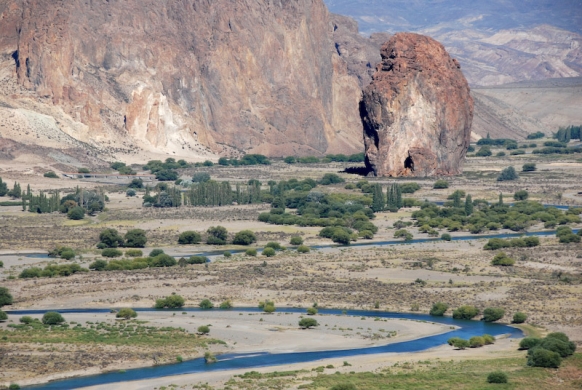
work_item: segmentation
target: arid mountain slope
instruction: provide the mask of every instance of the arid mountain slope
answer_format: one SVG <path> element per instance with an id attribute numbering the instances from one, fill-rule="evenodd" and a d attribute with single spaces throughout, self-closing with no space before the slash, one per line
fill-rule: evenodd
<path id="1" fill-rule="evenodd" d="M 9 117 L 25 115 L 20 110 L 27 109 L 55 119 L 43 137 L 53 140 L 61 133 L 102 150 L 133 153 L 143 150 L 170 153 L 177 156 L 200 157 L 215 153 L 226 155 L 243 152 L 256 152 L 274 156 L 293 154 L 320 154 L 328 152 L 355 152 L 362 148 L 362 128 L 358 112 L 358 103 L 361 92 L 355 80 L 347 75 L 346 67 L 335 51 L 328 11 L 321 0 L 260 1 L 242 0 L 235 2 L 223 0 L 189 2 L 180 0 L 142 0 L 86 2 L 81 0 L 58 2 L 50 0 L 8 0 L 0 3 L 0 100 L 5 103 L 0 109 L 0 120 L 13 129 Z"/>

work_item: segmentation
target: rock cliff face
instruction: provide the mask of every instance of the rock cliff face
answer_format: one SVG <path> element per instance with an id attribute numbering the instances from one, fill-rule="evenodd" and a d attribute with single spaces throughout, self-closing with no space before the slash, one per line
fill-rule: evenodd
<path id="1" fill-rule="evenodd" d="M 327 9 L 321 0 L 210 0 L 196 1 L 172 0 L 111 0 L 103 1 L 5 0 L 0 6 L 0 97 L 14 109 L 34 106 L 36 110 L 55 117 L 62 131 L 80 141 L 103 147 L 136 152 L 136 148 L 185 156 L 193 156 L 214 153 L 225 155 L 247 152 L 261 153 L 273 156 L 356 152 L 362 148 L 362 129 L 357 106 L 362 92 L 334 48 L 332 27 Z"/>
<path id="2" fill-rule="evenodd" d="M 371 84 L 365 89 L 361 109 L 364 126 L 364 139 L 367 164 L 377 176 L 426 176 L 459 174 L 470 140 L 473 111 L 473 102 L 467 82 L 462 73 L 458 62 L 450 57 L 441 44 L 428 37 L 410 33 L 397 33 L 383 46 L 381 52 L 382 62 L 378 64 Z"/>

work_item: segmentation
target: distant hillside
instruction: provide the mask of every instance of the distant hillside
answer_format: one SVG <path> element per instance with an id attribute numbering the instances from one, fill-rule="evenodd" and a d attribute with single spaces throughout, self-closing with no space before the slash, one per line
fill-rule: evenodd
<path id="1" fill-rule="evenodd" d="M 359 23 L 360 31 L 366 34 L 383 31 L 387 32 L 412 31 L 428 35 L 443 43 L 449 52 L 458 59 L 470 84 L 474 86 L 489 86 L 525 80 L 539 80 L 549 78 L 582 76 L 582 7 L 582 2 L 570 0 L 555 2 L 537 0 L 523 1 L 512 0 L 506 1 L 496 0 L 488 2 L 456 1 L 449 0 L 435 1 L 369 0 L 326 0 L 332 12 L 352 17 Z"/>

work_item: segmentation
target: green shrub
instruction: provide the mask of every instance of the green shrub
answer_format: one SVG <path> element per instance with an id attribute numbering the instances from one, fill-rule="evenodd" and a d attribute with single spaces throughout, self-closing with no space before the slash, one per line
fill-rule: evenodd
<path id="1" fill-rule="evenodd" d="M 512 266 L 515 264 L 515 260 L 508 257 L 507 256 L 504 252 L 499 252 L 494 258 L 491 263 L 492 265 L 499 266 Z"/>
<path id="2" fill-rule="evenodd" d="M 486 308 L 483 313 L 483 318 L 485 322 L 493 322 L 497 321 L 502 318 L 505 314 L 505 313 L 504 309 L 500 308 L 496 308 L 490 307 L 491 308 Z"/>
<path id="3" fill-rule="evenodd" d="M 3 268 L 4 266 L 4 265 L 3 261 L 0 261 L 0 268 Z"/>
<path id="4" fill-rule="evenodd" d="M 449 183 L 445 180 L 440 179 L 442 180 L 437 180 L 433 185 L 433 189 L 445 189 L 449 187 Z"/>
<path id="5" fill-rule="evenodd" d="M 72 220 L 81 220 L 84 218 L 85 214 L 85 210 L 81 207 L 77 206 L 69 210 L 67 214 L 67 217 Z"/>
<path id="6" fill-rule="evenodd" d="M 53 171 L 49 171 L 45 173 L 44 174 L 43 176 L 47 178 L 59 178 L 59 176 Z"/>
<path id="7" fill-rule="evenodd" d="M 99 238 L 102 245 L 107 248 L 116 248 L 124 245 L 124 240 L 115 229 L 104 229 L 100 234 Z"/>
<path id="8" fill-rule="evenodd" d="M 307 246 L 305 245 L 301 245 L 297 247 L 297 252 L 300 253 L 309 253 L 311 249 Z"/>
<path id="9" fill-rule="evenodd" d="M 451 235 L 447 233 L 445 233 L 441 235 L 441 240 L 447 241 L 451 241 L 452 239 Z"/>
<path id="10" fill-rule="evenodd" d="M 429 314 L 433 316 L 443 316 L 448 309 L 449 305 L 445 303 L 441 302 L 436 302 L 438 303 L 433 304 Z"/>
<path id="11" fill-rule="evenodd" d="M 506 156 L 506 153 L 502 151 L 501 151 L 497 153 L 496 152 L 496 157 L 502 157 Z"/>
<path id="12" fill-rule="evenodd" d="M 174 266 L 178 263 L 177 262 L 174 257 L 170 256 L 166 254 L 160 254 L 151 259 L 150 265 L 153 267 L 170 267 Z"/>
<path id="13" fill-rule="evenodd" d="M 136 192 L 135 190 L 130 188 L 126 192 L 126 196 L 128 197 L 132 197 L 136 196 Z"/>
<path id="14" fill-rule="evenodd" d="M 562 358 L 568 357 L 574 353 L 576 349 L 576 345 L 572 342 L 568 341 L 564 341 L 560 339 L 547 337 L 542 339 L 538 347 L 541 348 L 558 353 Z"/>
<path id="15" fill-rule="evenodd" d="M 203 325 L 197 328 L 198 333 L 204 335 L 205 335 L 209 334 L 210 330 L 209 326 Z"/>
<path id="16" fill-rule="evenodd" d="M 161 254 L 164 254 L 164 251 L 161 249 L 153 249 L 149 254 L 148 256 L 151 257 L 155 257 Z"/>
<path id="17" fill-rule="evenodd" d="M 497 176 L 497 181 L 508 181 L 517 180 L 519 177 L 516 172 L 514 168 L 511 166 L 502 170 L 502 171 L 498 177 Z"/>
<path id="18" fill-rule="evenodd" d="M 514 193 L 514 200 L 519 201 L 527 200 L 529 196 L 528 192 L 525 190 L 520 190 Z"/>
<path id="19" fill-rule="evenodd" d="M 67 260 L 73 259 L 75 257 L 75 253 L 71 250 L 66 250 L 62 252 L 61 251 L 60 257 Z"/>
<path id="20" fill-rule="evenodd" d="M 129 249 L 125 251 L 125 255 L 129 257 L 139 257 L 143 256 L 143 254 L 142 250 L 136 249 Z"/>
<path id="21" fill-rule="evenodd" d="M 193 183 L 203 183 L 207 182 L 211 180 L 211 178 L 209 174 L 205 172 L 198 172 L 193 175 L 192 180 Z"/>
<path id="22" fill-rule="evenodd" d="M 4 311 L 0 310 L 0 322 L 6 321 L 8 318 L 8 316 Z"/>
<path id="23" fill-rule="evenodd" d="M 128 320 L 132 318 L 136 318 L 137 317 L 137 313 L 133 309 L 129 308 L 123 308 L 119 310 L 120 311 L 116 314 L 116 318 L 122 318 Z"/>
<path id="24" fill-rule="evenodd" d="M 97 271 L 104 271 L 108 263 L 104 260 L 97 260 L 95 261 L 89 265 L 89 269 Z"/>
<path id="25" fill-rule="evenodd" d="M 489 146 L 482 146 L 476 153 L 475 155 L 478 157 L 488 157 L 492 155 L 492 152 Z"/>
<path id="26" fill-rule="evenodd" d="M 527 163 L 522 166 L 522 171 L 525 172 L 532 172 L 536 170 L 536 164 L 534 163 Z"/>
<path id="27" fill-rule="evenodd" d="M 318 182 L 318 184 L 325 185 L 329 185 L 334 184 L 341 183 L 345 182 L 345 180 L 337 175 L 338 174 L 330 173 L 326 173 Z"/>
<path id="28" fill-rule="evenodd" d="M 488 334 L 485 334 L 482 336 L 484 341 L 485 345 L 489 345 L 494 344 L 495 340 L 496 340 L 495 337 Z"/>
<path id="29" fill-rule="evenodd" d="M 157 299 L 155 303 L 155 308 L 161 309 L 162 308 L 180 308 L 184 306 L 185 302 L 184 298 L 179 295 L 173 294 L 163 299 Z"/>
<path id="30" fill-rule="evenodd" d="M 245 251 L 245 255 L 250 256 L 257 256 L 257 249 L 253 248 L 250 248 Z"/>
<path id="31" fill-rule="evenodd" d="M 202 239 L 201 234 L 195 231 L 185 231 L 180 234 L 178 240 L 178 244 L 183 245 L 198 244 L 200 243 Z"/>
<path id="32" fill-rule="evenodd" d="M 313 315 L 317 314 L 318 310 L 314 307 L 308 307 L 306 311 L 308 315 Z"/>
<path id="33" fill-rule="evenodd" d="M 463 350 L 471 346 L 469 340 L 463 339 L 457 337 L 453 337 L 448 340 L 447 343 L 452 346 L 461 350 Z"/>
<path id="34" fill-rule="evenodd" d="M 262 254 L 263 256 L 272 257 L 276 255 L 276 250 L 270 247 L 266 247 L 262 252 Z"/>
<path id="35" fill-rule="evenodd" d="M 20 390 L 21 388 L 18 384 L 14 383 L 11 383 L 8 388 L 8 390 Z"/>
<path id="36" fill-rule="evenodd" d="M 229 300 L 225 300 L 227 301 L 223 301 L 220 305 L 219 308 L 224 310 L 228 309 L 232 309 L 233 307 L 233 305 L 231 301 Z"/>
<path id="37" fill-rule="evenodd" d="M 541 348 L 537 347 L 532 349 L 531 348 L 532 353 L 528 355 L 528 359 L 527 362 L 528 366 L 538 367 L 553 368 L 558 368 L 563 360 L 558 353 Z"/>
<path id="38" fill-rule="evenodd" d="M 468 305 L 464 305 L 460 307 L 453 311 L 453 318 L 458 319 L 465 319 L 469 320 L 477 316 L 480 312 L 475 306 Z"/>
<path id="39" fill-rule="evenodd" d="M 485 345 L 485 341 L 483 337 L 479 336 L 474 336 L 469 339 L 469 343 L 471 348 L 477 348 L 481 347 Z"/>
<path id="40" fill-rule="evenodd" d="M 121 257 L 123 255 L 122 251 L 119 250 L 115 248 L 107 248 L 102 250 L 101 255 L 104 257 L 113 258 L 117 257 Z"/>
<path id="41" fill-rule="evenodd" d="M 406 194 L 411 194 L 421 189 L 420 185 L 418 183 L 414 182 L 409 182 L 411 183 L 405 183 L 399 184 L 400 189 L 401 193 Z"/>
<path id="42" fill-rule="evenodd" d="M 243 245 L 247 246 L 257 241 L 256 235 L 250 230 L 242 230 L 235 234 L 233 241 L 233 244 L 238 245 Z"/>
<path id="43" fill-rule="evenodd" d="M 487 382 L 490 383 L 508 383 L 508 377 L 505 373 L 500 371 L 496 371 L 489 374 L 488 374 L 487 378 Z"/>
<path id="44" fill-rule="evenodd" d="M 318 322 L 313 318 L 303 318 L 299 321 L 299 325 L 301 328 L 308 329 L 312 327 L 318 326 Z"/>
<path id="45" fill-rule="evenodd" d="M 295 246 L 302 245 L 303 243 L 303 238 L 300 236 L 293 236 L 290 241 L 290 244 Z"/>
<path id="46" fill-rule="evenodd" d="M 60 313 L 56 312 L 47 312 L 43 315 L 42 319 L 42 323 L 46 325 L 56 325 L 65 322 L 65 320 Z"/>
<path id="47" fill-rule="evenodd" d="M 226 245 L 228 237 L 228 233 L 227 229 L 221 226 L 215 226 L 217 227 L 211 226 L 207 231 L 207 244 L 214 245 Z"/>
<path id="48" fill-rule="evenodd" d="M 267 248 L 271 248 L 275 250 L 281 250 L 282 248 L 280 244 L 276 242 L 269 242 L 264 246 Z"/>
<path id="49" fill-rule="evenodd" d="M 413 239 L 413 235 L 405 229 L 400 229 L 394 232 L 394 238 L 401 238 L 405 241 L 410 241 Z"/>
<path id="50" fill-rule="evenodd" d="M 133 229 L 128 231 L 125 235 L 125 242 L 124 246 L 131 248 L 144 248 L 147 242 L 146 232 L 141 229 Z"/>
<path id="51" fill-rule="evenodd" d="M 4 287 L 0 287 L 0 308 L 7 305 L 12 305 L 13 301 L 13 298 L 8 289 L 9 288 Z"/>
<path id="52" fill-rule="evenodd" d="M 519 349 L 524 350 L 528 350 L 533 348 L 539 345 L 541 341 L 541 339 L 533 337 L 525 337 L 520 341 L 519 345 Z"/>
<path id="53" fill-rule="evenodd" d="M 19 319 L 19 322 L 27 325 L 32 323 L 34 320 L 32 317 L 28 316 L 24 316 Z"/>
<path id="54" fill-rule="evenodd" d="M 276 310 L 274 302 L 268 300 L 265 302 L 264 303 L 262 308 L 265 313 L 272 313 Z"/>
<path id="55" fill-rule="evenodd" d="M 199 303 L 199 307 L 206 310 L 211 309 L 215 306 L 214 305 L 209 299 L 204 299 Z"/>
<path id="56" fill-rule="evenodd" d="M 354 384 L 350 383 L 340 383 L 342 384 L 337 384 L 333 386 L 330 390 L 357 390 L 356 386 Z"/>
<path id="57" fill-rule="evenodd" d="M 518 324 L 524 323 L 527 319 L 527 315 L 521 312 L 518 312 L 514 314 L 512 322 Z"/>

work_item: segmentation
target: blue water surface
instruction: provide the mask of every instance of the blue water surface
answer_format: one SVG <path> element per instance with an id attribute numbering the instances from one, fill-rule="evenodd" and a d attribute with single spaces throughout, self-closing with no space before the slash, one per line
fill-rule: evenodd
<path id="1" fill-rule="evenodd" d="M 481 321 L 465 320 L 457 320 L 450 317 L 435 317 L 423 314 L 400 313 L 372 311 L 348 310 L 344 312 L 337 309 L 320 309 L 318 314 L 359 316 L 421 321 L 444 324 L 459 327 L 446 333 L 427 337 L 380 346 L 340 350 L 309 352 L 283 353 L 238 353 L 218 355 L 218 363 L 206 364 L 203 358 L 196 359 L 174 364 L 132 369 L 122 373 L 114 372 L 55 381 L 45 384 L 23 387 L 27 389 L 56 389 L 60 390 L 128 381 L 150 379 L 168 376 L 204 372 L 238 369 L 252 369 L 260 367 L 316 361 L 321 359 L 338 358 L 345 358 L 358 355 L 364 355 L 384 353 L 396 353 L 417 352 L 445 344 L 450 337 L 468 338 L 485 334 L 496 336 L 507 334 L 511 337 L 521 337 L 523 333 L 519 329 L 506 325 Z M 110 309 L 57 309 L 61 314 L 74 313 L 109 313 Z M 48 310 L 19 310 L 6 312 L 11 315 L 19 315 L 42 314 Z M 282 313 L 305 313 L 305 308 L 277 309 Z M 232 311 L 241 312 L 261 312 L 255 308 L 238 308 Z M 182 308 L 178 311 L 196 312 L 201 310 L 193 308 Z M 137 312 L 157 311 L 149 308 L 135 308 Z M 316 332 L 316 330 L 305 330 L 305 332 Z"/>

